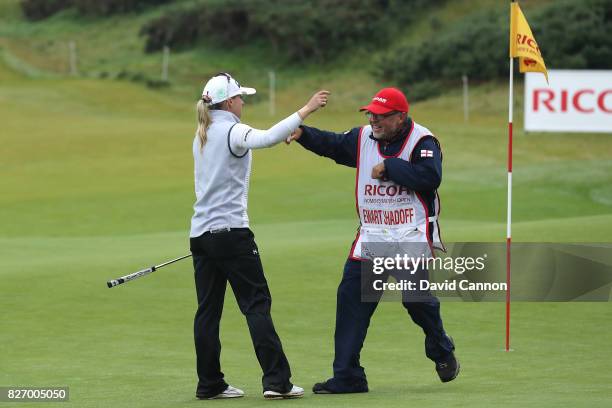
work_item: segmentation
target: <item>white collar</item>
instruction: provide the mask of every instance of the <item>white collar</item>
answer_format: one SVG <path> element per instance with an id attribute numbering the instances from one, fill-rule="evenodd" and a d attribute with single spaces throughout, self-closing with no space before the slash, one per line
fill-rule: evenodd
<path id="1" fill-rule="evenodd" d="M 229 111 L 223 110 L 211 110 L 210 112 L 213 119 L 213 120 L 218 119 L 235 122 L 236 123 L 240 122 L 240 120 L 236 115 Z"/>

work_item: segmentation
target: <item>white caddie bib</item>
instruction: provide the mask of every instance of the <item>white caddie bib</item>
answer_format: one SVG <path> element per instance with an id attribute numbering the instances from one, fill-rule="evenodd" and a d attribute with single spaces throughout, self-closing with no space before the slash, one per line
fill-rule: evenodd
<path id="1" fill-rule="evenodd" d="M 360 221 L 360 226 L 357 237 L 350 252 L 350 258 L 360 260 L 370 258 L 369 254 L 362 253 L 362 244 L 373 243 L 397 243 L 418 242 L 427 243 L 426 247 L 430 252 L 427 256 L 433 256 L 433 248 L 445 250 L 440 238 L 440 232 L 437 218 L 439 211 L 439 199 L 436 192 L 434 206 L 436 213 L 431 215 L 423 198 L 416 192 L 409 189 L 390 180 L 386 181 L 371 178 L 372 168 L 387 158 L 396 157 L 409 162 L 413 150 L 420 140 L 424 137 L 433 135 L 428 129 L 413 122 L 411 130 L 398 154 L 393 156 L 385 156 L 380 152 L 379 143 L 371 138 L 372 130 L 370 125 L 362 127 L 359 137 L 356 182 L 356 205 Z"/>

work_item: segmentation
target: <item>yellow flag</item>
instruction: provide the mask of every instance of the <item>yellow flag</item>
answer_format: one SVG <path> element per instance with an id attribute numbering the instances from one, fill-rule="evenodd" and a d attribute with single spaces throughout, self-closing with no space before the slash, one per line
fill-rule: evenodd
<path id="1" fill-rule="evenodd" d="M 548 83 L 547 70 L 538 45 L 534 37 L 527 21 L 517 2 L 511 2 L 510 39 L 510 58 L 519 57 L 519 62 L 520 72 L 542 72 L 545 76 Z"/>

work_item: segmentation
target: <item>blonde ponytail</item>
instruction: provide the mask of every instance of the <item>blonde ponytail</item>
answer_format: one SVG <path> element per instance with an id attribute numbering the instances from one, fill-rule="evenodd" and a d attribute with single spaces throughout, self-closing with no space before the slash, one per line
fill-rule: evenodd
<path id="1" fill-rule="evenodd" d="M 196 133 L 197 133 L 200 143 L 200 150 L 202 150 L 207 140 L 207 131 L 212 121 L 211 118 L 208 105 L 203 99 L 200 99 L 197 104 L 197 115 L 198 125 Z"/>

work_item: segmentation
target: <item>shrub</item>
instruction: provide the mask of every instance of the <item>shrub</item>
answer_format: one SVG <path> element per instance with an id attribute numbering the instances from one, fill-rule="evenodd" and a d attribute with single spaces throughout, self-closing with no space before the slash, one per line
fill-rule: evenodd
<path id="1" fill-rule="evenodd" d="M 554 68 L 599 69 L 609 69 L 612 56 L 612 0 L 589 0 L 585 2 L 564 1 L 557 7 L 547 7 L 535 16 L 533 30 L 539 45 L 542 50 L 547 66 Z"/>
<path id="2" fill-rule="evenodd" d="M 21 0 L 20 4 L 26 18 L 33 21 L 37 21 L 47 18 L 61 10 L 73 7 L 82 15 L 101 16 L 139 11 L 148 6 L 158 5 L 174 1 L 175 0 Z"/>
<path id="3" fill-rule="evenodd" d="M 472 15 L 441 35 L 437 35 L 418 45 L 406 46 L 381 58 L 377 65 L 375 76 L 413 89 L 417 87 L 420 91 L 420 96 L 426 96 L 427 90 L 431 89 L 431 97 L 438 91 L 430 85 L 436 83 L 440 86 L 457 83 L 463 73 L 475 80 L 488 80 L 507 77 L 508 67 L 508 40 L 509 24 L 507 12 L 486 12 Z M 589 69 L 608 68 L 612 59 L 612 25 L 612 0 L 588 0 L 578 3 L 568 0 L 563 0 L 544 7 L 527 17 L 542 52 L 548 68 L 574 68 Z M 430 83 L 420 86 L 421 81 Z"/>
<path id="4" fill-rule="evenodd" d="M 20 5 L 25 17 L 29 20 L 34 21 L 38 21 L 49 17 L 61 10 L 72 6 L 72 0 L 21 0 Z"/>
<path id="5" fill-rule="evenodd" d="M 175 0 L 71 0 L 81 15 L 102 16 L 106 16 L 114 14 L 119 14 L 138 11 L 148 6 L 152 6 L 170 2 Z"/>
<path id="6" fill-rule="evenodd" d="M 494 79 L 503 75 L 507 70 L 508 23 L 504 24 L 502 20 L 504 16 L 499 13 L 486 12 L 475 14 L 444 34 L 437 36 L 422 44 L 403 47 L 383 57 L 377 65 L 377 76 L 411 88 L 421 82 L 441 82 L 458 81 L 462 74 L 467 74 L 471 79 L 482 80 Z M 423 86 L 424 91 L 431 86 Z M 426 95 L 423 91 L 422 96 Z"/>
<path id="7" fill-rule="evenodd" d="M 140 35 L 146 36 L 145 51 L 150 52 L 158 51 L 167 45 L 177 49 L 192 45 L 201 37 L 211 37 L 215 39 L 221 38 L 228 42 L 235 42 L 240 43 L 246 41 L 249 36 L 249 16 L 241 1 L 220 2 L 209 2 L 204 6 L 176 11 L 172 11 L 163 16 L 144 25 L 140 31 Z M 250 2 L 243 3 L 248 6 Z"/>
<path id="8" fill-rule="evenodd" d="M 177 48 L 188 46 L 201 39 L 209 39 L 223 45 L 240 46 L 254 40 L 265 40 L 276 52 L 287 57 L 291 62 L 302 62 L 310 59 L 321 61 L 332 58 L 351 47 L 375 46 L 387 40 L 391 34 L 413 17 L 415 11 L 442 1 L 408 0 L 314 0 L 307 2 L 272 0 L 223 1 L 212 0 L 185 10 L 172 12 L 148 23 L 141 30 L 141 34 L 147 37 L 145 48 L 147 52 L 156 51 L 167 45 Z"/>

